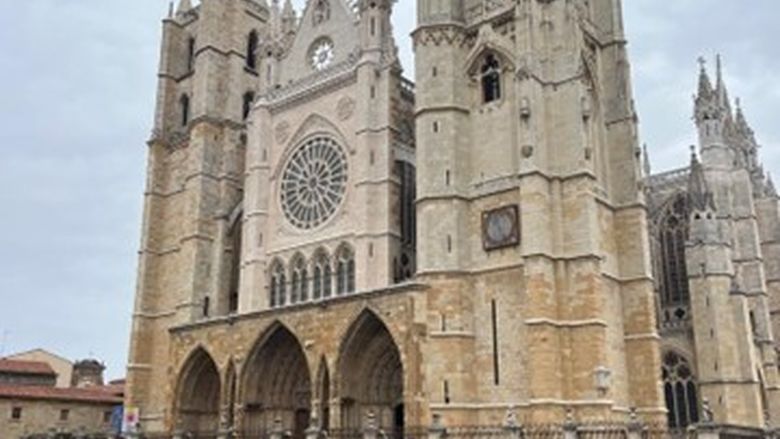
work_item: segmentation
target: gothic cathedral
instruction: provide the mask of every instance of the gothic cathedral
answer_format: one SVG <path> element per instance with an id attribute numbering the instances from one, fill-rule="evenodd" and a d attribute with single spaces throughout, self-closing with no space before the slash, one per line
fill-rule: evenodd
<path id="1" fill-rule="evenodd" d="M 508 414 L 529 424 L 610 419 L 684 428 L 703 419 L 757 428 L 780 416 L 780 396 L 772 316 L 780 297 L 780 223 L 778 197 L 758 164 L 756 140 L 740 109 L 733 114 L 720 74 L 714 87 L 704 71 L 695 110 L 702 144 L 688 169 L 651 176 L 639 144 L 620 0 L 417 0 L 418 25 L 412 36 L 415 53 L 415 82 L 403 77 L 390 19 L 395 0 L 309 0 L 301 13 L 287 0 L 182 0 L 164 21 L 155 126 L 149 144 L 148 174 L 125 407 L 137 410 L 143 432 L 225 432 L 250 439 L 281 429 L 297 439 L 312 431 L 357 431 L 368 423 L 396 435 L 437 422 L 452 426 L 502 425 Z"/>

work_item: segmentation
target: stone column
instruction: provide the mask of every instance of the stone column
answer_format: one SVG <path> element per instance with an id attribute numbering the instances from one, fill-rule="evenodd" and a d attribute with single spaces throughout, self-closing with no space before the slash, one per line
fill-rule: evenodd
<path id="1" fill-rule="evenodd" d="M 311 419 L 309 427 L 305 430 L 305 439 L 317 439 L 321 436 L 322 432 L 322 426 L 320 417 L 319 412 L 320 412 L 319 403 L 315 402 L 313 405 L 313 409 L 311 415 Z"/>
<path id="2" fill-rule="evenodd" d="M 444 439 L 446 436 L 446 429 L 443 424 L 442 419 L 440 414 L 434 413 L 432 416 L 432 423 L 429 429 L 428 439 Z"/>
<path id="3" fill-rule="evenodd" d="M 506 434 L 509 439 L 521 439 L 522 435 L 522 429 L 518 423 L 516 414 L 513 407 L 510 407 L 507 412 L 504 425 L 504 429 Z"/>
<path id="4" fill-rule="evenodd" d="M 572 409 L 567 409 L 566 419 L 563 426 L 564 434 L 564 439 L 578 439 L 578 424 L 574 418 L 574 415 Z"/>
<path id="5" fill-rule="evenodd" d="M 284 434 L 284 430 L 283 425 L 281 419 L 277 417 L 273 422 L 273 426 L 268 439 L 283 439 L 285 435 Z"/>
<path id="6" fill-rule="evenodd" d="M 367 414 L 365 424 L 363 430 L 363 439 L 378 439 L 379 432 L 377 424 L 376 415 L 372 409 Z"/>
<path id="7" fill-rule="evenodd" d="M 713 412 L 707 399 L 703 399 L 702 404 L 702 420 L 695 428 L 697 439 L 719 439 L 720 433 L 718 426 L 714 422 Z"/>
<path id="8" fill-rule="evenodd" d="M 233 437 L 241 439 L 244 435 L 243 427 L 245 410 L 243 404 L 239 403 L 234 403 L 234 408 L 233 433 L 234 433 Z"/>
<path id="9" fill-rule="evenodd" d="M 639 420 L 636 408 L 631 406 L 630 413 L 630 419 L 627 428 L 628 432 L 627 439 L 642 439 L 643 428 L 643 424 Z"/>

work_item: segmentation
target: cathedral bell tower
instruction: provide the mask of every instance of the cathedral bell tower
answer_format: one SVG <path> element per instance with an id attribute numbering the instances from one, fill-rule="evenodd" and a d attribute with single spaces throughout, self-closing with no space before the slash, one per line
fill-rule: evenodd
<path id="1" fill-rule="evenodd" d="M 620 1 L 505 1 L 489 2 L 418 0 L 418 26 L 413 35 L 416 56 L 419 278 L 430 284 L 429 307 L 442 311 L 429 319 L 431 353 L 443 350 L 457 351 L 448 364 L 427 364 L 427 376 L 441 377 L 446 394 L 445 418 L 470 419 L 477 409 L 453 408 L 484 395 L 481 405 L 522 404 L 533 420 L 561 420 L 568 406 L 581 413 L 614 414 L 631 405 L 650 420 L 661 416 L 663 404 L 657 378 L 660 365 L 644 203 L 640 188 L 641 170 Z"/>
<path id="2" fill-rule="evenodd" d="M 714 248 L 700 256 L 704 261 L 696 260 L 696 245 L 687 251 L 695 253 L 686 264 L 701 273 L 702 280 L 691 274 L 691 296 L 693 300 L 715 300 L 716 295 L 727 287 L 712 280 L 719 274 L 730 278 L 731 285 L 727 301 L 734 321 L 712 326 L 712 319 L 705 322 L 705 327 L 696 328 L 696 342 L 702 378 L 702 394 L 711 400 L 714 411 L 725 422 L 762 426 L 766 421 L 765 412 L 771 420 L 780 416 L 780 391 L 770 303 L 776 292 L 776 270 L 763 261 L 773 259 L 778 253 L 774 245 L 766 245 L 773 233 L 777 211 L 768 207 L 776 200 L 771 183 L 766 178 L 757 156 L 758 144 L 739 104 L 734 112 L 724 78 L 721 59 L 718 55 L 716 63 L 716 78 L 714 87 L 702 60 L 699 82 L 699 89 L 694 101 L 694 117 L 699 133 L 701 164 L 693 163 L 692 174 L 696 169 L 707 182 L 714 209 L 710 214 L 719 225 L 719 240 L 725 248 L 720 250 Z M 733 345 L 739 356 L 717 358 L 726 345 Z M 726 250 L 729 252 L 728 267 L 710 260 Z M 692 232 L 697 221 L 691 219 Z"/>
<path id="3" fill-rule="evenodd" d="M 163 21 L 161 57 L 158 76 L 157 105 L 152 136 L 148 143 L 148 171 L 136 299 L 132 328 L 126 406 L 140 408 L 142 426 L 148 431 L 162 431 L 165 412 L 162 395 L 166 388 L 169 335 L 168 328 L 232 312 L 236 309 L 237 272 L 235 268 L 240 238 L 230 232 L 242 229 L 234 223 L 240 221 L 239 202 L 242 193 L 243 159 L 246 117 L 259 83 L 255 61 L 258 33 L 264 29 L 269 12 L 260 2 L 235 0 L 203 0 L 194 6 L 189 0 L 181 0 Z"/>

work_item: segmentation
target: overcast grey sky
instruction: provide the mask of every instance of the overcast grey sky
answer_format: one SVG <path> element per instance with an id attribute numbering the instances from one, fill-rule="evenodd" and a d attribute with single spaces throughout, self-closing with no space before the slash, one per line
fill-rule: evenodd
<path id="1" fill-rule="evenodd" d="M 0 355 L 42 346 L 73 359 L 94 355 L 108 363 L 111 378 L 124 374 L 137 261 L 146 147 L 154 105 L 160 19 L 167 10 L 166 0 L 0 0 Z M 780 2 L 776 0 L 624 0 L 624 7 L 643 142 L 649 145 L 655 171 L 686 165 L 689 145 L 696 139 L 690 119 L 697 75 L 697 57 L 723 53 L 730 96 L 742 98 L 744 109 L 764 147 L 761 153 L 768 170 L 780 173 L 780 80 L 780 50 L 776 49 L 780 36 Z M 411 52 L 408 36 L 414 21 L 413 0 L 399 0 L 394 21 L 406 68 L 411 70 Z"/>

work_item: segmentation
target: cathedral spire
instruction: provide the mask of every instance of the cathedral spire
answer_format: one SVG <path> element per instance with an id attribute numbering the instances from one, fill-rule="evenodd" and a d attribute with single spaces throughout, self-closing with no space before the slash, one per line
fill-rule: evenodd
<path id="1" fill-rule="evenodd" d="M 650 176 L 652 170 L 648 151 L 647 144 L 643 144 L 643 154 L 642 159 L 644 175 L 646 177 Z"/>
<path id="2" fill-rule="evenodd" d="M 281 14 L 281 21 L 282 33 L 286 35 L 295 32 L 297 24 L 297 16 L 291 0 L 285 0 L 285 2 Z"/>
<path id="3" fill-rule="evenodd" d="M 705 175 L 703 167 L 698 158 L 695 146 L 691 146 L 691 160 L 690 173 L 688 187 L 688 191 L 690 204 L 693 209 L 701 211 L 708 210 L 715 210 L 714 199 Z"/>
<path id="4" fill-rule="evenodd" d="M 717 72 L 716 87 L 716 92 L 718 100 L 718 103 L 722 109 L 726 112 L 728 118 L 732 113 L 731 109 L 731 105 L 728 93 L 727 87 L 723 78 L 723 74 L 722 59 L 719 53 L 716 57 L 716 68 Z"/>
<path id="5" fill-rule="evenodd" d="M 697 100 L 701 100 L 708 99 L 712 96 L 713 92 L 713 88 L 706 67 L 706 61 L 702 56 L 698 60 L 700 67 L 699 81 L 698 92 Z"/>

